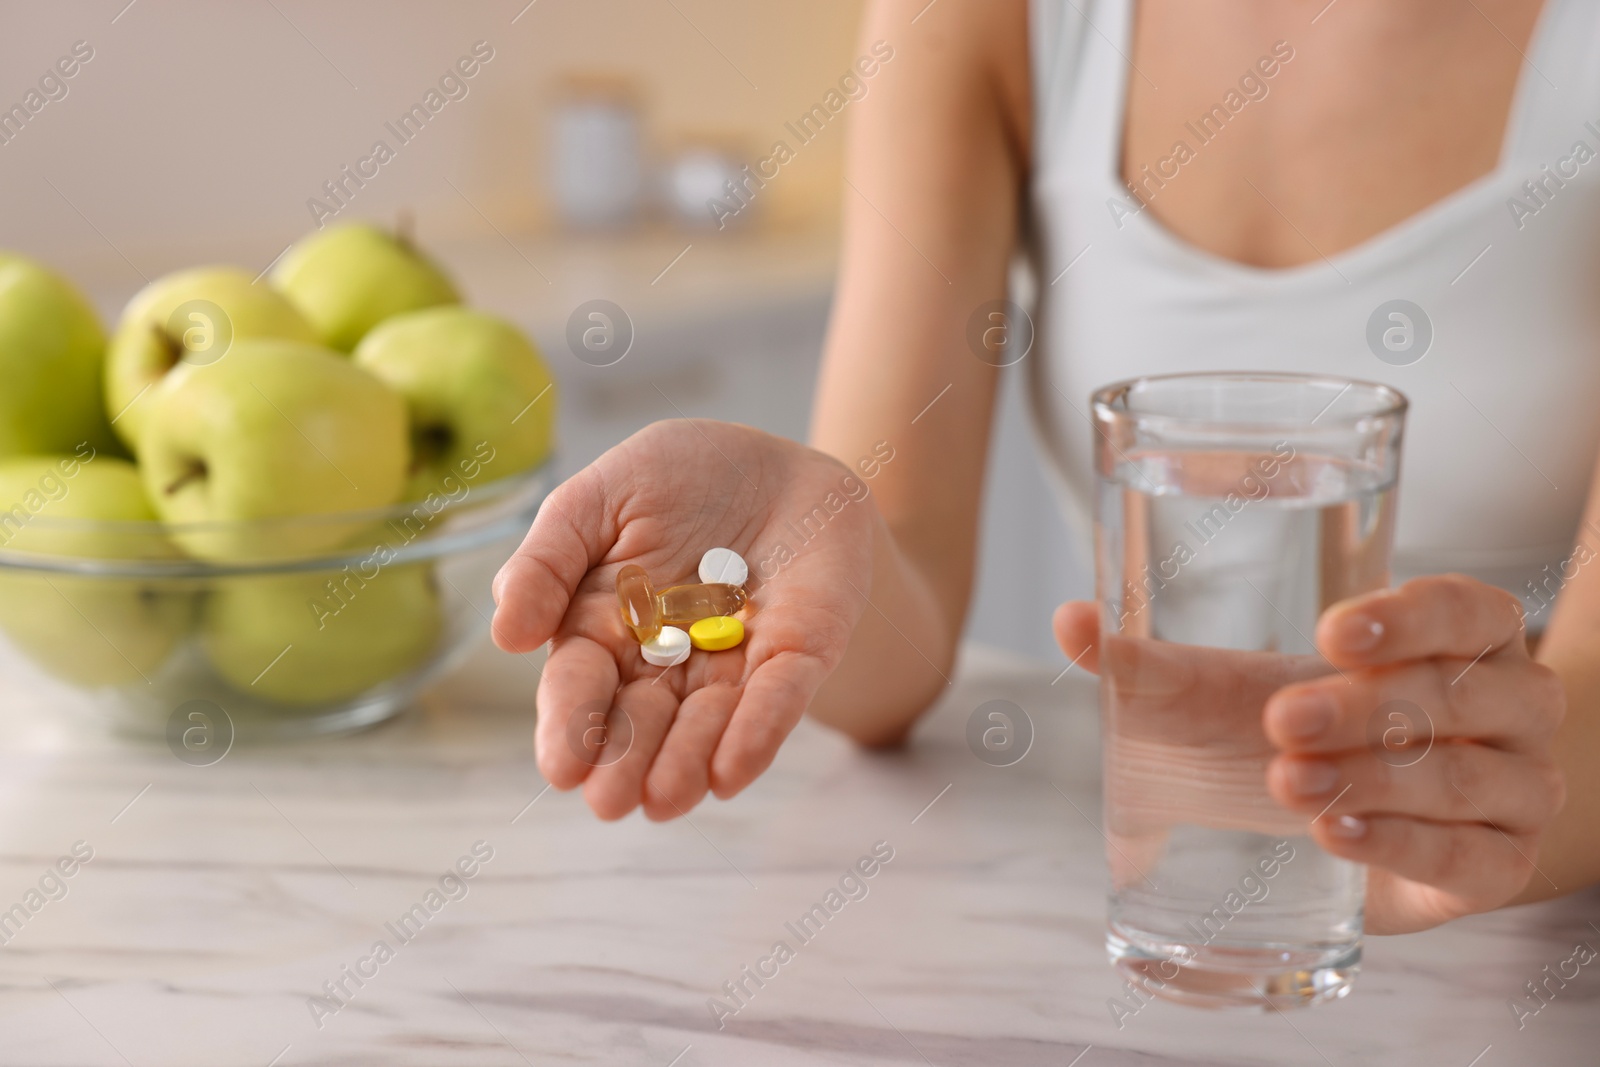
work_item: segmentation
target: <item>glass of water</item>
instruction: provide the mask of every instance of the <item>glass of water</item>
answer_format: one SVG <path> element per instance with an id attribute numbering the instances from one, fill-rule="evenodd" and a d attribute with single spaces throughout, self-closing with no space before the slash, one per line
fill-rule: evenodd
<path id="1" fill-rule="evenodd" d="M 1266 770 L 1275 753 L 1262 728 L 1264 703 L 1276 689 L 1335 669 L 1314 650 L 1313 635 L 1319 615 L 1337 601 L 1388 585 L 1400 445 L 1407 400 L 1388 386 L 1323 377 L 1241 372 L 1150 377 L 1109 385 L 1091 397 L 1096 431 L 1096 556 L 1102 639 L 1100 657 L 1105 824 L 1110 869 L 1108 952 L 1124 976 L 1130 1014 L 1153 996 L 1206 1005 L 1298 1006 L 1346 994 L 1359 967 L 1366 869 L 1323 852 L 1308 835 L 1312 817 L 1283 809 L 1267 794 Z"/>

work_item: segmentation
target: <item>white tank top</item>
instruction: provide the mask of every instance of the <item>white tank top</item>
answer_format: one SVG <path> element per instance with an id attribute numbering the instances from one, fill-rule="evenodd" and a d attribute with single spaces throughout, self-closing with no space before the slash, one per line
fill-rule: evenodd
<path id="1" fill-rule="evenodd" d="M 1120 180 L 1120 156 L 1135 0 L 1032 0 L 1030 25 L 1035 121 L 1028 227 L 1037 288 L 1034 350 L 1026 362 L 1034 427 L 1075 526 L 1086 533 L 1093 499 L 1092 433 L 1086 399 L 1097 386 L 1132 376 L 1204 370 L 1293 371 L 1380 381 L 1400 389 L 1412 401 L 1402 456 L 1394 566 L 1395 583 L 1420 574 L 1461 571 L 1523 596 L 1535 629 L 1549 619 L 1545 606 L 1582 559 L 1571 559 L 1600 442 L 1600 4 L 1592 0 L 1547 0 L 1523 65 L 1498 166 L 1493 172 L 1352 249 L 1287 270 L 1241 265 L 1187 244 L 1141 206 Z M 1223 106 L 1240 108 L 1228 121 L 1248 121 L 1253 102 L 1241 91 Z M 1404 307 L 1394 319 L 1381 307 L 1399 299 L 1422 308 L 1426 323 Z M 1432 342 L 1416 357 L 1431 322 Z"/>

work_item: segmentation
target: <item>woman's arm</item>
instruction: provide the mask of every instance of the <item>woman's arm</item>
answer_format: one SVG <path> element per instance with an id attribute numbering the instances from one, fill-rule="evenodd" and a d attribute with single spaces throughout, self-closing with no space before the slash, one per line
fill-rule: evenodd
<path id="1" fill-rule="evenodd" d="M 536 745 L 540 770 L 556 789 L 583 788 L 587 802 L 602 818 L 620 818 L 641 805 L 651 819 L 677 818 L 712 792 L 726 799 L 762 774 L 805 709 L 867 744 L 898 741 L 941 687 L 950 670 L 972 578 L 976 522 L 994 389 L 994 370 L 965 348 L 966 321 L 980 303 L 1003 296 L 1025 165 L 1026 59 L 1025 1 L 877 0 L 866 23 L 864 52 L 882 64 L 852 109 L 854 128 L 843 270 L 815 420 L 817 450 L 732 423 L 674 420 L 645 427 L 551 492 L 520 547 L 495 580 L 494 640 L 509 652 L 551 646 L 537 694 Z M 702 552 L 723 545 L 744 554 L 753 571 L 756 612 L 741 645 L 664 669 L 646 664 L 634 633 L 621 623 L 615 589 L 620 569 L 634 564 L 663 584 L 694 573 Z"/>
<path id="2" fill-rule="evenodd" d="M 973 583 L 977 528 L 998 372 L 968 348 L 967 321 L 983 303 L 1005 298 L 1028 162 L 1029 100 L 1026 4 L 1020 0 L 943 0 L 878 0 L 869 10 L 862 35 L 862 55 L 882 40 L 894 54 L 852 112 L 841 273 L 812 426 L 812 444 L 849 465 L 885 441 L 895 455 L 870 485 L 876 506 L 873 587 L 845 658 L 812 705 L 811 714 L 868 744 L 897 742 L 949 678 Z"/>
<path id="3" fill-rule="evenodd" d="M 1597 464 L 1582 525 L 1567 570 L 1577 567 L 1577 572 L 1560 592 L 1553 618 L 1539 643 L 1535 658 L 1558 674 L 1566 690 L 1567 714 L 1556 736 L 1555 755 L 1566 779 L 1567 803 L 1545 831 L 1538 855 L 1538 872 L 1514 904 L 1551 898 L 1600 881 L 1600 728 L 1600 468 Z"/>

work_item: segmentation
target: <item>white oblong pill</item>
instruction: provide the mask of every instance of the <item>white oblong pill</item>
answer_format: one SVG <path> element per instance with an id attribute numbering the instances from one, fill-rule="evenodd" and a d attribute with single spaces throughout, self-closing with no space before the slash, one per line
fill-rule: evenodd
<path id="1" fill-rule="evenodd" d="M 718 547 L 708 550 L 703 556 L 698 567 L 698 574 L 701 581 L 707 583 L 722 583 L 742 586 L 747 582 L 749 573 L 747 564 L 739 554 L 728 548 Z"/>
<path id="2" fill-rule="evenodd" d="M 692 647 L 689 634 L 684 630 L 671 626 L 663 626 L 656 637 L 640 646 L 642 657 L 650 664 L 661 667 L 671 667 L 683 662 L 689 657 Z"/>

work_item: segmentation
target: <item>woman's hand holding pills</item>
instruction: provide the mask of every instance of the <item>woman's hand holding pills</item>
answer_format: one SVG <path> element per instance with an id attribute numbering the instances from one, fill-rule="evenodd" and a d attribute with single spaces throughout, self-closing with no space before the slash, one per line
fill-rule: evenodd
<path id="1" fill-rule="evenodd" d="M 873 509 L 869 499 L 831 514 L 826 526 L 801 543 L 794 526 L 837 490 L 843 466 L 819 452 L 755 430 L 725 423 L 674 421 L 646 427 L 551 493 L 520 548 L 495 579 L 494 639 L 506 651 L 529 652 L 550 641 L 550 653 L 537 694 L 536 747 L 541 774 L 560 790 L 583 785 L 587 802 L 603 818 L 620 818 L 642 804 L 651 819 L 670 819 L 687 812 L 710 791 L 723 798 L 735 795 L 765 770 L 823 682 L 842 658 L 872 582 Z M 747 607 L 729 600 L 700 630 L 691 650 L 683 629 L 630 625 L 623 618 L 629 596 L 642 606 L 674 592 L 676 585 L 688 599 L 742 585 L 752 600 Z M 736 558 L 746 562 L 748 574 L 735 583 Z"/>
<path id="2" fill-rule="evenodd" d="M 1269 751 L 1265 787 L 1280 806 L 1307 819 L 1317 845 L 1335 855 L 1370 866 L 1365 924 L 1374 933 L 1405 933 L 1502 906 L 1537 878 L 1540 837 L 1563 804 L 1566 789 L 1554 757 L 1554 739 L 1567 703 L 1557 674 L 1528 655 L 1517 599 L 1503 590 L 1458 575 L 1423 578 L 1341 602 L 1322 614 L 1315 635 L 1320 667 L 1298 657 L 1212 650 L 1152 641 L 1113 641 L 1102 647 L 1096 605 L 1072 601 L 1057 611 L 1054 628 L 1062 649 L 1092 671 L 1119 670 L 1117 645 L 1143 646 L 1138 669 L 1163 676 L 1140 679 L 1144 692 L 1165 694 L 1148 708 L 1150 725 L 1171 738 L 1173 694 L 1182 691 L 1189 731 L 1233 720 L 1242 735 L 1262 732 Z"/>

